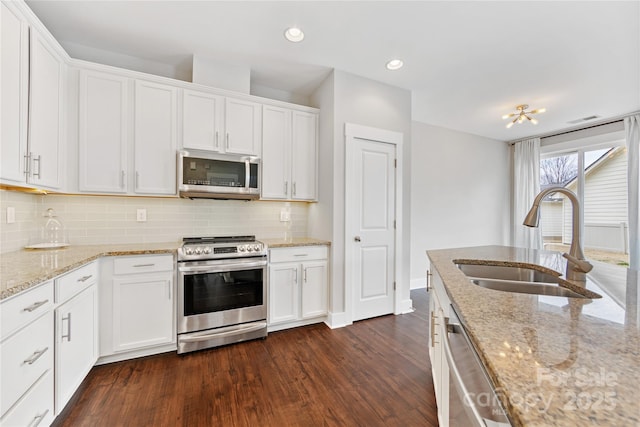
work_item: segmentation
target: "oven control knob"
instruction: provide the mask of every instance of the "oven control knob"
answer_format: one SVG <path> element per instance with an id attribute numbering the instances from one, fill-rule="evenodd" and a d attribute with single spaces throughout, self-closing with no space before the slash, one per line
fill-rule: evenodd
<path id="1" fill-rule="evenodd" d="M 256 245 L 253 246 L 254 251 L 258 252 L 259 250 L 260 252 L 260 246 L 256 244 Z"/>
<path id="2" fill-rule="evenodd" d="M 186 255 L 190 255 L 194 252 L 193 251 L 192 249 L 188 247 L 189 248 L 185 248 L 184 251 Z"/>
<path id="3" fill-rule="evenodd" d="M 202 249 L 199 247 L 198 246 L 195 250 L 195 254 L 198 255 L 200 255 L 202 253 Z"/>
<path id="4" fill-rule="evenodd" d="M 253 251 L 253 247 L 251 245 L 247 245 L 247 251 L 249 252 Z"/>
<path id="5" fill-rule="evenodd" d="M 203 250 L 203 254 L 210 254 L 212 251 L 211 247 L 205 247 Z"/>
<path id="6" fill-rule="evenodd" d="M 243 246 L 239 246 L 238 249 L 239 252 L 243 252 L 245 251 L 245 247 Z"/>

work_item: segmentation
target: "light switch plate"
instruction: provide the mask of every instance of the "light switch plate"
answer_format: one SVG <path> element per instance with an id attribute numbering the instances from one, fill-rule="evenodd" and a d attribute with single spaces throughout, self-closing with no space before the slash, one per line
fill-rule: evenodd
<path id="1" fill-rule="evenodd" d="M 288 210 L 284 209 L 280 211 L 280 222 L 289 222 L 290 220 L 290 213 Z"/>
<path id="2" fill-rule="evenodd" d="M 6 220 L 7 224 L 11 224 L 15 223 L 15 208 L 13 207 L 7 207 L 6 214 Z"/>
<path id="3" fill-rule="evenodd" d="M 137 222 L 146 222 L 147 220 L 147 210 L 145 209 L 137 209 Z"/>

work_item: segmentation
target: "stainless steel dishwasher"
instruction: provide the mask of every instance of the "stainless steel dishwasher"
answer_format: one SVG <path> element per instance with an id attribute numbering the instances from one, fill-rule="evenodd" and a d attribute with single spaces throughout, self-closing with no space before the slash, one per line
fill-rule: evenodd
<path id="1" fill-rule="evenodd" d="M 486 427 L 501 427 L 512 426 L 500 403 L 482 364 L 453 307 L 451 305 L 448 320 L 443 319 L 446 325 L 447 337 L 443 344 L 449 375 L 449 427 L 467 427 L 471 426 Z"/>

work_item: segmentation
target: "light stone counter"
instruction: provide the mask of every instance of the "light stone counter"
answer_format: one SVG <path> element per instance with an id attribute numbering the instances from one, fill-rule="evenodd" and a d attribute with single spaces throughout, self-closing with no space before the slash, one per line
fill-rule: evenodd
<path id="1" fill-rule="evenodd" d="M 258 239 L 265 244 L 270 248 L 283 248 L 288 247 L 311 246 L 324 246 L 322 245 L 330 246 L 332 242 L 312 238 L 304 237 L 304 238 L 280 239 Z"/>
<path id="2" fill-rule="evenodd" d="M 28 250 L 28 249 L 0 254 L 0 301 L 52 278 L 65 273 L 103 256 L 135 255 L 169 253 L 174 253 L 182 242 L 161 243 L 122 244 L 104 245 L 70 246 L 66 248 L 53 250 Z"/>
<path id="3" fill-rule="evenodd" d="M 454 259 L 492 260 L 541 265 L 559 272 L 564 272 L 565 262 L 560 253 L 498 246 L 427 251 L 432 267 L 439 273 L 452 303 L 476 348 L 514 424 L 518 426 L 640 426 L 640 324 L 638 279 L 639 273 L 598 263 L 589 276 L 587 288 L 603 296 L 599 299 L 580 299 L 501 292 L 476 286 L 455 266 Z"/>

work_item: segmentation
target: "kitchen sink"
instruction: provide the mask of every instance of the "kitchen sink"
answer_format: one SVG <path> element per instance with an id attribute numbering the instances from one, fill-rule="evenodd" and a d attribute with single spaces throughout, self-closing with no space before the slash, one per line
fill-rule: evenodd
<path id="1" fill-rule="evenodd" d="M 455 265 L 466 275 L 473 284 L 488 289 L 509 292 L 551 296 L 592 299 L 601 297 L 601 296 L 578 286 L 572 286 L 559 277 L 561 273 L 553 272 L 545 272 L 521 266 L 475 264 L 459 262 Z"/>
<path id="2" fill-rule="evenodd" d="M 589 298 L 569 289 L 555 285 L 545 284 L 537 282 L 515 281 L 508 280 L 490 279 L 474 278 L 470 281 L 474 284 L 484 288 L 507 292 L 523 293 L 550 296 L 555 296 L 577 298 Z"/>

